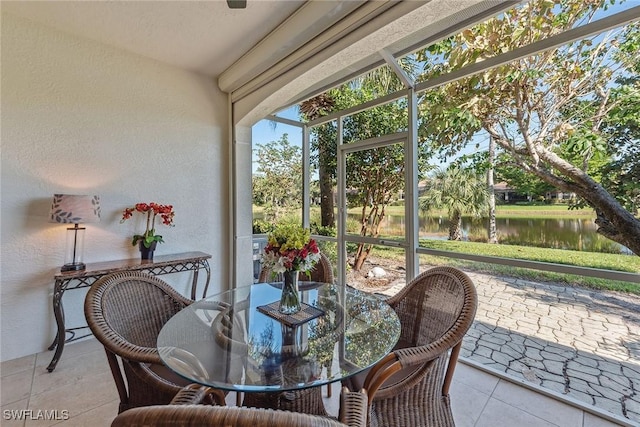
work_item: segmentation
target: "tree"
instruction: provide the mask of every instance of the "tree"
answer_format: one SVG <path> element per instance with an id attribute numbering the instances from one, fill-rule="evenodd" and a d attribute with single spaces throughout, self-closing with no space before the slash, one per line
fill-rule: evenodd
<path id="1" fill-rule="evenodd" d="M 404 188 L 404 146 L 400 143 L 350 153 L 346 158 L 347 207 L 358 207 L 360 211 L 359 229 L 359 236 L 379 237 L 380 233 L 380 226 L 386 215 L 386 207 L 399 196 L 400 191 Z M 343 143 L 347 144 L 398 132 L 407 128 L 408 120 L 406 102 L 401 101 L 375 107 L 346 117 L 343 122 Z M 373 75 L 354 85 L 343 86 L 338 93 L 331 94 L 342 109 L 376 98 L 389 89 L 379 82 L 380 76 Z M 360 270 L 374 245 L 361 243 L 354 252 L 353 270 Z M 393 89 L 397 90 L 402 86 L 396 77 Z"/>
<path id="2" fill-rule="evenodd" d="M 300 147 L 294 146 L 289 143 L 288 134 L 284 133 L 278 141 L 273 141 L 266 144 L 257 146 L 256 153 L 258 166 L 253 179 L 253 185 L 254 203 L 265 206 L 265 220 L 274 222 L 292 210 L 300 208 L 302 199 L 302 155 Z"/>
<path id="3" fill-rule="evenodd" d="M 349 206 L 360 207 L 360 235 L 378 237 L 380 233 L 380 226 L 386 215 L 386 207 L 393 201 L 397 199 L 400 192 L 404 187 L 404 154 L 399 146 L 388 146 L 364 152 L 352 154 L 347 158 L 347 163 L 349 190 L 347 197 Z M 359 271 L 374 246 L 369 244 L 359 244 L 354 255 L 353 269 Z"/>
<path id="4" fill-rule="evenodd" d="M 518 194 L 526 195 L 533 200 L 543 197 L 548 193 L 553 191 L 554 187 L 534 175 L 523 170 L 510 160 L 510 155 L 503 154 L 498 157 L 496 169 L 496 174 L 499 180 L 506 182 L 508 186 L 515 190 Z"/>
<path id="5" fill-rule="evenodd" d="M 468 77 L 438 88 L 430 96 L 437 96 L 442 103 L 438 108 L 450 115 L 454 112 L 460 114 L 468 125 L 465 131 L 484 129 L 519 168 L 562 191 L 576 194 L 595 210 L 598 233 L 626 246 L 640 256 L 640 220 L 622 206 L 621 202 L 600 183 L 598 176 L 607 160 L 603 128 L 622 101 L 611 95 L 622 85 L 621 77 L 637 76 L 638 27 L 635 23 L 596 38 L 582 40 Z M 448 72 L 562 32 L 582 23 L 591 21 L 597 11 L 612 2 L 603 0 L 565 0 L 561 1 L 535 0 L 461 33 L 423 52 L 423 60 L 434 55 L 439 55 L 425 78 Z M 447 128 L 442 119 L 444 114 L 430 113 L 427 106 L 424 112 L 428 119 L 435 120 L 430 138 L 450 150 L 459 150 L 468 140 L 455 134 L 456 128 Z M 638 92 L 637 79 L 630 90 Z"/>
<path id="6" fill-rule="evenodd" d="M 495 143 L 490 136 L 488 159 L 489 161 L 489 166 L 487 171 L 487 175 L 488 205 L 489 217 L 488 230 L 488 243 L 494 244 L 498 243 L 496 227 L 495 189 L 494 186 L 494 167 L 496 158 L 495 151 Z"/>
<path id="7" fill-rule="evenodd" d="M 420 209 L 426 212 L 435 209 L 444 209 L 448 211 L 449 227 L 449 240 L 461 240 L 462 218 L 463 214 L 468 214 L 478 217 L 488 214 L 489 198 L 485 179 L 470 169 L 463 169 L 455 164 L 446 169 L 437 171 L 433 178 L 428 183 L 423 196 L 419 200 Z"/>
<path id="8" fill-rule="evenodd" d="M 378 237 L 380 233 L 380 225 L 386 214 L 386 206 L 398 196 L 404 185 L 404 154 L 402 144 L 395 144 L 384 147 L 364 150 L 352 153 L 347 156 L 347 174 L 346 178 L 348 206 L 360 208 L 360 225 L 359 234 L 363 236 Z M 342 110 L 382 96 L 402 88 L 402 84 L 389 67 L 382 67 L 336 89 L 332 90 L 301 105 L 301 110 L 308 120 L 329 112 Z M 408 120 L 406 102 L 402 100 L 357 113 L 344 118 L 343 125 L 343 143 L 348 144 L 358 141 L 407 130 Z M 319 165 L 324 164 L 327 170 L 327 176 L 331 176 L 331 204 L 333 195 L 333 184 L 336 174 L 337 125 L 334 121 L 312 129 L 313 142 L 317 148 Z M 359 244 L 354 256 L 353 269 L 359 270 L 373 247 L 369 244 Z M 402 61 L 402 66 L 413 72 L 414 63 L 407 59 Z M 328 206 L 322 215 L 322 225 L 328 224 L 329 210 Z M 321 184 L 322 200 L 330 192 Z M 425 166 L 426 156 L 423 156 L 420 165 Z M 329 211 L 333 215 L 333 203 Z"/>
<path id="9" fill-rule="evenodd" d="M 609 192 L 616 197 L 627 210 L 638 215 L 640 208 L 640 89 L 640 77 L 619 81 L 622 85 L 612 91 L 612 99 L 619 100 L 618 104 L 609 114 L 603 126 L 607 148 L 614 160 L 610 163 L 604 165 L 601 171 L 602 183 Z M 637 62 L 636 70 L 640 75 L 640 55 Z M 640 39 L 637 47 L 640 49 Z"/>
<path id="10" fill-rule="evenodd" d="M 330 125 L 322 125 L 313 133 L 312 146 L 317 153 L 317 157 L 313 159 L 318 169 L 320 193 L 321 219 L 321 227 L 335 227 L 334 200 L 334 183 L 336 176 L 336 162 L 335 164 L 337 142 L 335 133 Z M 301 103 L 300 108 L 300 112 L 307 121 L 313 120 L 332 112 L 335 106 L 335 102 L 326 92 Z"/>

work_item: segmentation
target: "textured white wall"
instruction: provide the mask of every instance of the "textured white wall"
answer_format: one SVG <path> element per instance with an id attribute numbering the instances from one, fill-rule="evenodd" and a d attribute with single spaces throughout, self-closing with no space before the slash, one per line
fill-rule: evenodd
<path id="1" fill-rule="evenodd" d="M 135 203 L 152 201 L 175 205 L 175 228 L 157 226 L 166 241 L 156 251 L 157 255 L 198 250 L 212 254 L 212 290 L 226 288 L 229 274 L 228 229 L 228 142 L 226 97 L 210 79 L 88 40 L 76 38 L 3 13 L 2 17 L 1 84 L 1 287 L 1 361 L 44 351 L 56 335 L 51 300 L 54 275 L 64 262 L 65 225 L 48 223 L 48 213 L 53 193 L 99 194 L 102 202 L 102 222 L 87 225 L 84 261 L 93 262 L 140 256 L 129 243 L 131 235 L 143 231 L 142 217 L 119 224 L 122 209 Z M 85 291 L 69 291 L 64 298 L 68 326 L 83 324 L 82 303 Z M 191 279 L 189 273 L 162 276 L 184 293 Z"/>

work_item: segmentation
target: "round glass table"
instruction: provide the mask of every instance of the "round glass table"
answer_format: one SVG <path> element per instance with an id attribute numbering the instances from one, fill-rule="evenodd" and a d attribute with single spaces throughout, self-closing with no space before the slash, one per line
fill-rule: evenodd
<path id="1" fill-rule="evenodd" d="M 390 352 L 399 339 L 400 323 L 396 314 L 385 301 L 371 294 L 341 285 L 312 282 L 300 282 L 301 298 L 303 310 L 294 316 L 282 316 L 276 309 L 281 293 L 281 283 L 261 283 L 224 292 L 193 303 L 172 317 L 161 330 L 157 342 L 159 353 L 166 366 L 187 380 L 229 391 L 256 392 L 293 390 L 319 386 L 346 378 L 372 366 Z"/>

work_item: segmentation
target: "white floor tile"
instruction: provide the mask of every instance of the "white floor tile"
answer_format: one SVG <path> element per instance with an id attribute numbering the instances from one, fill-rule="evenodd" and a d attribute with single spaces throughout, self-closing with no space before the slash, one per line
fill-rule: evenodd
<path id="1" fill-rule="evenodd" d="M 28 398 L 31 392 L 33 371 L 24 371 L 16 373 L 12 375 L 2 377 L 0 389 L 1 401 L 2 406 Z"/>
<path id="2" fill-rule="evenodd" d="M 484 410 L 475 426 L 478 427 L 530 427 L 557 427 L 560 425 L 550 423 L 527 412 L 507 404 L 497 399 L 491 398 L 487 404 Z"/>
<path id="3" fill-rule="evenodd" d="M 454 380 L 450 388 L 451 406 L 456 427 L 473 427 L 479 418 L 491 396 L 482 392 L 459 381 Z"/>
<path id="4" fill-rule="evenodd" d="M 491 395 L 492 394 L 500 379 L 497 377 L 488 373 L 461 362 L 456 363 L 453 379 L 453 381 L 459 382 L 471 387 L 487 395 Z"/>
<path id="5" fill-rule="evenodd" d="M 49 372 L 41 366 L 36 366 L 33 382 L 32 394 L 37 394 L 59 389 L 64 386 L 76 383 L 80 379 L 89 377 L 106 372 L 110 374 L 107 359 L 104 350 L 94 350 L 87 352 L 83 352 L 79 354 L 72 352 L 64 355 L 53 372 Z"/>
<path id="6" fill-rule="evenodd" d="M 77 415 L 72 417 L 67 420 L 55 425 L 58 425 L 64 427 L 84 427 L 88 426 L 95 427 L 110 427 L 113 420 L 117 415 L 119 403 L 117 399 L 99 407 Z"/>
<path id="7" fill-rule="evenodd" d="M 23 416 L 24 412 L 20 412 L 27 409 L 28 405 L 28 398 L 5 405 L 2 405 L 2 419 L 0 423 L 3 427 L 18 427 L 24 426 L 25 422 Z"/>
<path id="8" fill-rule="evenodd" d="M 615 423 L 594 415 L 590 413 L 585 412 L 584 416 L 584 420 L 583 427 L 612 427 L 619 426 L 622 424 Z"/>
<path id="9" fill-rule="evenodd" d="M 64 363 L 68 358 L 82 355 L 90 352 L 99 351 L 105 352 L 101 343 L 92 337 L 86 339 L 65 344 L 62 355 L 55 369 L 57 370 L 60 365 Z M 36 366 L 42 368 L 46 368 L 50 363 L 56 351 L 52 350 L 50 351 L 45 351 L 37 354 Z"/>
<path id="10" fill-rule="evenodd" d="M 2 377 L 8 376 L 20 372 L 27 371 L 32 372 L 35 364 L 36 355 L 31 355 L 0 363 L 0 373 Z"/>
<path id="11" fill-rule="evenodd" d="M 68 411 L 69 416 L 73 418 L 88 411 L 102 406 L 119 398 L 110 372 L 103 372 L 99 374 L 86 377 L 79 377 L 72 383 L 48 391 L 33 395 L 29 403 L 29 409 L 35 410 L 62 411 Z M 55 422 L 46 423 L 38 421 L 37 426 L 53 425 Z M 28 421 L 27 426 L 32 425 Z"/>
<path id="12" fill-rule="evenodd" d="M 582 427 L 583 417 L 583 411 L 577 408 L 552 398 L 520 386 L 505 380 L 500 380 L 492 396 L 494 398 L 530 413 L 549 422 L 565 427 Z"/>

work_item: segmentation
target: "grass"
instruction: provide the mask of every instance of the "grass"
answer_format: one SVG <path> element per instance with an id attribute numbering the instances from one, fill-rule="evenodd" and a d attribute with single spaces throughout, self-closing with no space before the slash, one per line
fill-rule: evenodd
<path id="1" fill-rule="evenodd" d="M 607 254 L 520 246 L 492 245 L 484 243 L 428 240 L 421 240 L 420 247 L 471 254 L 531 260 L 636 273 L 640 271 L 640 257 L 628 255 Z M 420 258 L 420 265 L 447 265 L 483 273 L 514 277 L 541 282 L 549 282 L 569 286 L 579 286 L 597 290 L 616 291 L 640 295 L 640 284 L 621 281 L 617 281 L 514 267 L 422 254 Z M 404 250 L 376 246 L 371 253 L 375 256 L 400 262 L 404 261 Z"/>
<path id="2" fill-rule="evenodd" d="M 640 272 L 640 256 L 627 255 L 577 251 L 534 247 L 511 245 L 492 245 L 484 243 L 438 240 L 420 240 L 420 246 L 422 247 L 470 254 L 522 259 L 570 265 L 636 273 Z"/>
<path id="3" fill-rule="evenodd" d="M 595 214 L 593 210 L 588 208 L 569 210 L 566 205 L 498 205 L 496 208 L 496 217 L 502 218 L 506 217 L 527 218 L 581 218 L 588 217 L 595 218 Z M 388 215 L 404 215 L 404 206 L 387 206 L 385 210 Z M 447 212 L 444 210 L 435 210 L 430 212 L 430 216 L 446 216 Z M 260 206 L 253 205 L 253 212 L 261 217 L 264 208 Z M 320 210 L 320 206 L 311 207 L 312 216 L 314 212 L 319 216 Z M 361 208 L 350 208 L 347 213 L 355 213 L 359 214 Z"/>
<path id="4" fill-rule="evenodd" d="M 587 208 L 569 210 L 566 205 L 498 205 L 496 208 L 496 217 L 501 218 L 596 218 L 593 209 Z M 404 215 L 404 206 L 388 206 L 384 211 L 389 215 Z M 429 216 L 447 216 L 446 210 L 434 210 L 429 212 Z M 350 213 L 359 213 L 361 208 L 352 208 L 347 211 Z"/>
<path id="5" fill-rule="evenodd" d="M 515 217 L 522 218 L 586 218 L 596 218 L 595 212 L 590 208 L 575 209 L 569 210 L 566 205 L 547 205 L 543 206 L 515 205 L 498 205 L 496 208 L 496 217 L 502 218 L 507 217 L 511 218 Z"/>

